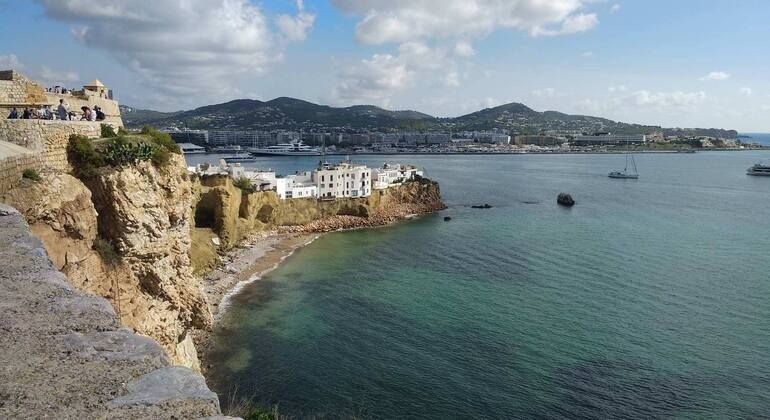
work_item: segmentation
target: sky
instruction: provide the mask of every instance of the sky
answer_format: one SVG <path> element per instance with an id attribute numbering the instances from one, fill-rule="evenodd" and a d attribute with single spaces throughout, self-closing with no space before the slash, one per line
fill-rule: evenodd
<path id="1" fill-rule="evenodd" d="M 241 98 L 265 100 L 285 96 L 336 106 L 371 104 L 390 109 L 411 109 L 437 116 L 457 116 L 509 102 L 521 102 L 539 111 L 548 110 L 605 117 L 620 121 L 675 127 L 717 127 L 749 132 L 770 132 L 770 78 L 766 77 L 770 59 L 765 43 L 770 39 L 770 1 L 762 0 L 183 0 L 0 0 L 0 69 L 12 68 L 46 84 L 78 87 L 96 77 L 111 87 L 121 104 L 166 111 L 186 109 Z"/>

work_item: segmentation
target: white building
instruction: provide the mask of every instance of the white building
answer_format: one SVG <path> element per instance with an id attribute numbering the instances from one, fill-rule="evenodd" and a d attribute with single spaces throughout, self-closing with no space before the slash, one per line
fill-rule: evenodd
<path id="1" fill-rule="evenodd" d="M 367 197 L 371 194 L 372 176 L 372 170 L 364 165 L 355 165 L 349 162 L 343 162 L 335 165 L 323 164 L 314 174 L 314 182 L 317 186 L 318 190 L 318 196 L 322 198 L 354 198 Z"/>
<path id="2" fill-rule="evenodd" d="M 243 167 L 240 163 L 229 164 L 223 160 L 219 160 L 219 165 L 212 165 L 208 163 L 200 164 L 194 167 L 189 167 L 188 171 L 202 176 L 219 175 L 228 175 L 234 180 L 244 177 L 249 179 L 256 190 L 263 191 L 276 189 L 277 184 L 276 179 L 276 173 L 271 170 L 267 170 L 247 168 Z"/>
<path id="3" fill-rule="evenodd" d="M 372 169 L 373 189 L 385 189 L 395 185 L 399 185 L 405 182 L 413 179 L 417 176 L 423 176 L 423 172 L 415 167 L 416 166 L 408 165 L 386 163 L 380 168 Z"/>
<path id="4" fill-rule="evenodd" d="M 601 134 L 599 135 L 584 135 L 576 136 L 572 142 L 574 145 L 605 145 L 642 144 L 646 143 L 646 135 L 623 135 Z"/>
<path id="5" fill-rule="evenodd" d="M 276 179 L 276 191 L 281 199 L 304 198 L 312 198 L 318 196 L 318 188 L 313 181 L 313 176 L 311 172 L 304 172 L 282 177 Z"/>

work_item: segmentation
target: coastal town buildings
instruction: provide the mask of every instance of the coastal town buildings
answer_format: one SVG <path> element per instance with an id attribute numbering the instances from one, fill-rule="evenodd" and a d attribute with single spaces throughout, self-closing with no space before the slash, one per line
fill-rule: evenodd
<path id="1" fill-rule="evenodd" d="M 353 198 L 368 197 L 371 193 L 371 184 L 372 170 L 366 166 L 354 164 L 349 161 L 345 161 L 334 165 L 326 163 L 322 164 L 314 174 L 314 180 L 318 188 L 319 197 L 324 198 L 336 198 L 349 197 Z"/>
<path id="2" fill-rule="evenodd" d="M 318 187 L 313 180 L 313 173 L 309 171 L 305 171 L 297 174 L 276 178 L 276 192 L 281 199 L 304 198 L 313 198 L 318 196 Z"/>
<path id="3" fill-rule="evenodd" d="M 593 145 L 613 145 L 636 144 L 642 144 L 646 143 L 646 135 L 615 135 L 607 133 L 609 134 L 582 135 L 576 136 L 572 141 L 573 144 L 578 146 Z"/>
<path id="4" fill-rule="evenodd" d="M 372 170 L 372 177 L 373 183 L 372 185 L 374 189 L 385 189 L 395 185 L 399 185 L 406 181 L 412 180 L 419 176 L 423 176 L 423 171 L 419 170 L 416 166 L 409 165 L 386 163 L 380 168 L 376 168 Z"/>

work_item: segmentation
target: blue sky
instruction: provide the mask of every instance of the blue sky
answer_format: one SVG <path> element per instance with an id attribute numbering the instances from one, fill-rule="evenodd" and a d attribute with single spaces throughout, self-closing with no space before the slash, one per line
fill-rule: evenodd
<path id="1" fill-rule="evenodd" d="M 76 86 L 97 77 L 114 89 L 121 103 L 152 109 L 177 110 L 244 97 L 266 100 L 283 95 L 331 105 L 369 103 L 392 109 L 414 109 L 440 116 L 455 116 L 507 102 L 522 102 L 536 109 L 595 115 L 625 121 L 668 126 L 733 128 L 743 131 L 770 131 L 770 84 L 765 76 L 770 59 L 763 46 L 770 37 L 770 2 L 759 0 L 625 0 L 304 0 L 162 0 L 58 0 L 0 1 L 0 67 L 11 67 L 46 83 Z"/>

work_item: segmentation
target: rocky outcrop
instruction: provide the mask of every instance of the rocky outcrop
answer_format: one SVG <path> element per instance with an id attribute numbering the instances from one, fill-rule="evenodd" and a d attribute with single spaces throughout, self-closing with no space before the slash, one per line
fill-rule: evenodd
<path id="1" fill-rule="evenodd" d="M 171 361 L 164 350 L 153 340 L 137 335 L 122 326 L 112 306 L 104 299 L 79 291 L 70 285 L 64 275 L 51 263 L 41 241 L 33 236 L 22 215 L 11 207 L 0 204 L 0 288 L 0 377 L 0 418 L 87 418 L 100 419 L 195 418 L 220 415 L 219 405 L 215 394 L 206 387 L 203 377 L 189 368 L 169 366 Z M 78 230 L 79 221 L 71 220 L 60 211 L 48 212 L 44 210 L 37 213 L 43 219 L 60 221 L 62 227 L 53 237 L 72 227 Z M 61 207 L 81 202 L 77 200 L 65 201 Z"/>
<path id="2" fill-rule="evenodd" d="M 152 337 L 162 345 L 174 363 L 199 370 L 199 363 L 190 332 L 194 328 L 207 329 L 211 324 L 211 315 L 204 297 L 200 280 L 193 276 L 190 261 L 192 192 L 182 156 L 173 155 L 171 164 L 158 169 L 148 162 L 122 168 L 105 168 L 93 179 L 88 180 L 88 189 L 81 181 L 62 173 L 46 173 L 42 182 L 26 182 L 0 198 L 23 212 L 33 231 L 43 241 L 55 264 L 77 288 L 109 299 L 122 323 L 136 332 Z M 103 247 L 114 247 L 115 257 L 105 259 Z"/>
<path id="3" fill-rule="evenodd" d="M 562 206 L 571 207 L 575 205 L 575 201 L 570 194 L 562 193 L 560 193 L 557 197 L 557 203 Z"/>
<path id="4" fill-rule="evenodd" d="M 378 226 L 392 223 L 409 215 L 429 213 L 446 208 L 440 197 L 440 190 L 437 183 L 425 179 L 382 190 L 375 190 L 370 197 L 356 199 L 352 198 L 323 201 L 312 199 L 299 199 L 281 200 L 275 192 L 247 192 L 235 187 L 228 176 L 211 176 L 200 180 L 200 198 L 195 211 L 195 222 L 198 229 L 206 229 L 220 238 L 219 251 L 228 250 L 255 231 L 275 229 L 285 232 L 324 232 L 342 229 Z"/>

